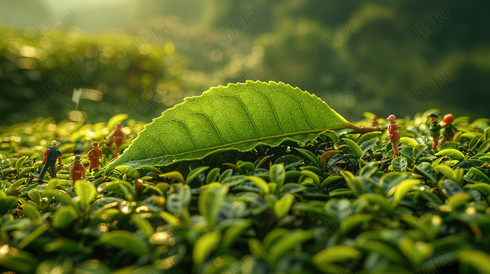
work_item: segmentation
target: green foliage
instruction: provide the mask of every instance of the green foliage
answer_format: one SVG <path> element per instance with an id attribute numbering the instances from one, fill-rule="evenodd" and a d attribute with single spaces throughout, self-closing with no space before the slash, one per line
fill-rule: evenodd
<path id="1" fill-rule="evenodd" d="M 192 161 L 179 161 L 165 166 L 143 165 L 136 168 L 122 165 L 104 174 L 104 170 L 88 174 L 84 180 L 78 180 L 73 187 L 67 177 L 72 150 L 66 149 L 63 166 L 58 172 L 58 178 L 40 183 L 33 180 L 40 171 L 39 158 L 45 147 L 34 147 L 29 140 L 52 139 L 37 129 L 49 121 L 39 120 L 2 129 L 0 134 L 12 141 L 0 145 L 0 183 L 0 270 L 32 273 L 46 271 L 83 272 L 113 272 L 117 271 L 195 273 L 237 272 L 266 273 L 280 272 L 325 273 L 359 272 L 374 273 L 419 273 L 450 272 L 457 268 L 462 273 L 488 272 L 488 251 L 490 247 L 490 212 L 488 204 L 490 197 L 490 154 L 479 152 L 483 140 L 477 145 L 471 140 L 483 137 L 490 125 L 477 122 L 457 125 L 460 130 L 469 133 L 452 142 L 451 148 L 433 152 L 425 135 L 426 125 L 415 120 L 404 119 L 404 125 L 413 131 L 399 144 L 402 156 L 393 158 L 386 150 L 391 144 L 384 133 L 358 136 L 340 131 L 321 131 L 317 137 L 302 143 L 287 141 L 275 146 L 258 146 L 246 152 L 223 151 Z M 92 130 L 96 133 L 108 130 L 105 124 L 70 125 L 62 123 L 58 125 L 61 147 L 65 149 L 71 137 Z M 132 132 L 142 128 L 142 123 L 128 123 Z M 10 131 L 31 127 L 30 133 Z M 33 174 L 17 172 L 30 167 Z M 104 157 L 112 157 L 107 150 Z"/>

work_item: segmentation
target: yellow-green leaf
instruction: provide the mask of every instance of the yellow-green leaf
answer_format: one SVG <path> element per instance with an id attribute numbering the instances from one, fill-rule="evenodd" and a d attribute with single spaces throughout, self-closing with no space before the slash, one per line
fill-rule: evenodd
<path id="1" fill-rule="evenodd" d="M 435 167 L 435 170 L 439 172 L 445 177 L 452 180 L 455 180 L 454 175 L 453 169 L 447 166 L 443 165 L 440 165 Z"/>
<path id="2" fill-rule="evenodd" d="M 270 190 L 269 186 L 266 181 L 261 178 L 257 176 L 246 176 L 245 178 L 248 180 L 252 181 L 252 182 L 266 194 L 267 194 L 271 191 Z"/>
<path id="3" fill-rule="evenodd" d="M 276 146 L 286 140 L 291 140 L 302 143 L 314 139 L 327 129 L 346 128 L 356 128 L 352 124 L 343 118 L 318 97 L 309 93 L 282 83 L 271 82 L 267 83 L 247 81 L 246 83 L 233 84 L 212 88 L 198 97 L 186 98 L 185 102 L 163 112 L 162 116 L 155 119 L 140 132 L 123 154 L 108 165 L 107 172 L 120 165 L 134 166 L 149 165 L 162 166 L 184 160 L 201 159 L 207 155 L 218 151 L 231 150 L 248 151 L 259 145 Z"/>
<path id="4" fill-rule="evenodd" d="M 284 165 L 280 164 L 275 164 L 271 166 L 269 174 L 270 180 L 271 182 L 275 182 L 277 184 L 277 188 L 280 189 L 282 186 L 285 180 L 285 170 Z"/>
<path id="5" fill-rule="evenodd" d="M 401 144 L 415 146 L 419 145 L 419 143 L 415 140 L 413 138 L 407 137 L 401 137 L 399 141 L 400 143 Z"/>
<path id="6" fill-rule="evenodd" d="M 135 168 L 128 166 L 119 166 L 115 169 L 118 171 L 128 176 L 133 179 L 136 179 L 140 177 L 139 173 Z"/>
<path id="7" fill-rule="evenodd" d="M 353 247 L 349 246 L 333 246 L 323 250 L 319 252 L 314 255 L 312 260 L 316 265 L 321 266 L 325 264 L 344 262 L 358 259 L 363 255 L 360 251 Z"/>
<path id="8" fill-rule="evenodd" d="M 148 239 L 153 235 L 154 231 L 154 230 L 149 221 L 141 217 L 141 215 L 140 215 L 135 214 L 131 215 L 131 222 L 132 222 L 136 225 L 143 236 L 147 239 Z"/>
<path id="9" fill-rule="evenodd" d="M 216 219 L 219 213 L 224 202 L 228 191 L 228 186 L 218 185 L 204 189 L 199 196 L 198 204 L 198 208 L 201 215 L 205 218 L 209 225 L 213 225 L 216 223 Z"/>
<path id="10" fill-rule="evenodd" d="M 90 183 L 84 180 L 77 180 L 75 183 L 75 192 L 79 197 L 79 201 L 82 207 L 82 208 L 88 206 L 90 203 L 95 197 L 97 193 L 97 192 L 94 186 Z"/>
<path id="11" fill-rule="evenodd" d="M 173 180 L 176 180 L 178 182 L 184 182 L 184 179 L 181 173 L 177 171 L 172 171 L 167 173 L 161 174 L 159 174 L 159 176 L 165 178 Z"/>
<path id="12" fill-rule="evenodd" d="M 472 197 L 470 194 L 466 193 L 458 193 L 454 194 L 446 200 L 447 205 L 453 209 L 455 209 L 466 204 L 467 202 L 468 201 L 472 199 Z"/>
<path id="13" fill-rule="evenodd" d="M 480 273 L 490 273 L 490 255 L 487 253 L 477 250 L 466 250 L 459 252 L 458 257 L 461 262 L 461 263 L 470 265 L 471 267 Z"/>
<path id="14" fill-rule="evenodd" d="M 402 198 L 411 190 L 413 189 L 413 187 L 421 183 L 423 181 L 416 179 L 406 179 L 397 185 L 395 190 L 393 204 L 397 205 Z"/>
<path id="15" fill-rule="evenodd" d="M 126 114 L 122 113 L 124 114 L 119 114 L 115 115 L 109 120 L 107 124 L 107 128 L 110 130 L 113 130 L 116 124 L 121 123 L 121 122 L 128 118 L 128 114 Z"/>
<path id="16" fill-rule="evenodd" d="M 464 154 L 458 150 L 454 149 L 444 149 L 435 154 L 437 156 L 447 156 L 460 161 L 464 160 Z"/>
<path id="17" fill-rule="evenodd" d="M 268 254 L 268 261 L 273 267 L 277 261 L 294 248 L 299 245 L 313 237 L 313 231 L 299 230 L 294 230 L 287 233 L 287 235 L 276 241 L 270 248 Z"/>
<path id="18" fill-rule="evenodd" d="M 275 202 L 274 207 L 274 211 L 277 217 L 277 218 L 281 218 L 285 216 L 291 207 L 294 200 L 294 196 L 291 194 L 287 193 L 280 199 Z"/>
<path id="19" fill-rule="evenodd" d="M 221 239 L 221 233 L 218 231 L 211 231 L 201 236 L 197 241 L 194 246 L 193 253 L 192 252 L 193 260 L 195 266 L 199 267 L 209 256 L 217 247 Z"/>
<path id="20" fill-rule="evenodd" d="M 248 219 L 244 219 L 246 220 L 241 220 L 237 223 L 229 227 L 224 234 L 221 242 L 220 249 L 219 247 L 220 252 L 226 252 L 231 246 L 241 233 L 246 229 L 252 224 L 252 220 Z"/>

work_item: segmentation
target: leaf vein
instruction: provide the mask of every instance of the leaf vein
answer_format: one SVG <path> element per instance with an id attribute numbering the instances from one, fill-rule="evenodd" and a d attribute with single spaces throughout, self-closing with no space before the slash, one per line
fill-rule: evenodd
<path id="1" fill-rule="evenodd" d="M 284 90 L 274 90 L 280 92 L 281 92 L 294 100 L 300 105 L 302 112 L 311 128 L 315 129 L 316 128 L 311 122 L 303 106 L 304 99 L 303 101 L 302 101 L 297 98 L 294 96 L 293 96 Z"/>
<path id="2" fill-rule="evenodd" d="M 195 140 L 193 135 L 188 126 L 185 122 L 186 121 L 178 120 L 172 120 L 178 123 L 181 123 L 185 128 L 188 133 L 189 137 L 190 136 L 192 143 L 193 144 L 195 149 L 197 150 L 198 149 L 197 144 L 197 142 Z"/>
<path id="3" fill-rule="evenodd" d="M 205 113 L 201 112 L 194 112 L 194 114 L 202 115 L 203 116 L 210 121 L 219 137 L 222 143 L 225 144 L 225 142 L 220 131 L 219 131 L 217 126 L 215 122 L 211 119 L 211 117 Z"/>
<path id="4" fill-rule="evenodd" d="M 263 137 L 262 136 L 258 130 L 254 120 L 253 119 L 245 105 L 243 101 L 240 97 L 236 96 L 233 96 L 225 95 L 222 97 L 230 97 L 238 100 L 238 101 L 246 113 L 249 119 L 253 126 L 255 131 L 259 137 Z"/>
<path id="5" fill-rule="evenodd" d="M 338 126 L 340 127 L 332 128 L 315 129 L 304 131 L 300 131 L 292 132 L 276 135 L 256 138 L 239 141 L 235 142 L 227 143 L 222 145 L 211 147 L 203 148 L 187 151 L 185 151 L 181 153 L 166 155 L 164 156 L 179 156 L 184 155 L 190 152 L 196 152 L 210 150 L 214 150 L 228 147 L 245 143 L 252 143 L 254 142 L 266 140 L 278 138 L 287 137 L 298 135 L 303 135 L 307 134 L 318 133 L 328 130 L 332 130 L 337 129 L 344 128 L 344 126 Z"/>
<path id="6" fill-rule="evenodd" d="M 254 87 L 253 89 L 257 91 L 263 95 L 267 100 L 274 114 L 274 117 L 282 133 L 286 133 L 286 132 L 282 126 L 279 120 L 279 118 L 276 110 L 269 97 L 261 91 L 258 89 Z"/>

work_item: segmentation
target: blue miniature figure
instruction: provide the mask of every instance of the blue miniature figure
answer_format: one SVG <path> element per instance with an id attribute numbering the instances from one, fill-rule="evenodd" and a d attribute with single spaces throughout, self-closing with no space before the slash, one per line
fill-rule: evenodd
<path id="1" fill-rule="evenodd" d="M 37 180 L 43 182 L 43 178 L 46 172 L 49 167 L 51 168 L 50 173 L 51 178 L 56 178 L 56 168 L 55 164 L 57 159 L 58 159 L 58 164 L 61 165 L 62 158 L 62 154 L 61 153 L 57 147 L 58 144 L 57 141 L 53 140 L 50 147 L 49 148 L 45 150 L 42 163 L 44 164 L 41 170 L 40 174 Z"/>

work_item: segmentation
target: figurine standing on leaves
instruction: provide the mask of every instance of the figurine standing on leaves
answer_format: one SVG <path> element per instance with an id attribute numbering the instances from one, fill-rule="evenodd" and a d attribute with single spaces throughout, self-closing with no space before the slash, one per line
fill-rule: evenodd
<path id="1" fill-rule="evenodd" d="M 56 161 L 58 158 L 58 165 L 62 165 L 62 154 L 59 150 L 57 146 L 58 146 L 57 140 L 53 140 L 49 148 L 45 150 L 43 157 L 43 166 L 39 175 L 38 180 L 42 182 L 45 174 L 46 173 L 48 168 L 52 168 L 50 170 L 50 174 L 51 178 L 56 178 Z"/>
<path id="2" fill-rule="evenodd" d="M 372 119 L 371 124 L 373 127 L 379 127 L 378 116 L 375 115 Z"/>
<path id="3" fill-rule="evenodd" d="M 102 156 L 102 151 L 99 147 L 99 146 L 98 142 L 93 142 L 92 145 L 92 149 L 88 152 L 87 157 L 90 161 L 89 166 L 89 172 L 92 172 L 92 170 L 99 170 L 99 158 L 103 157 Z"/>
<path id="4" fill-rule="evenodd" d="M 439 115 L 438 115 L 435 113 L 431 113 L 428 117 L 432 118 L 431 119 L 431 121 L 429 131 L 430 138 L 431 136 L 433 140 L 433 143 L 432 150 L 434 150 L 437 148 L 440 135 L 441 126 L 438 122 Z"/>
<path id="5" fill-rule="evenodd" d="M 444 144 L 447 141 L 452 141 L 457 131 L 456 127 L 451 123 L 454 121 L 454 117 L 452 114 L 448 114 L 443 117 L 443 119 L 441 123 L 442 128 L 441 132 L 443 136 L 443 138 L 440 145 Z"/>
<path id="6" fill-rule="evenodd" d="M 81 179 L 85 177 L 85 169 L 82 163 L 81 162 L 81 157 L 80 155 L 76 155 L 74 159 L 74 163 L 71 165 L 70 170 L 69 178 L 72 179 L 72 186 L 74 186 L 75 181 Z"/>
<path id="7" fill-rule="evenodd" d="M 396 124 L 396 119 L 395 115 L 391 114 L 387 119 L 390 123 L 388 129 L 388 138 L 389 138 L 393 148 L 394 156 L 396 157 L 400 156 L 400 152 L 399 151 L 397 142 L 400 140 L 400 135 L 397 123 Z"/>
<path id="8" fill-rule="evenodd" d="M 122 130 L 122 124 L 118 123 L 115 127 L 115 128 L 105 139 L 106 144 L 111 145 L 113 141 L 115 145 L 115 150 L 114 157 L 118 157 L 120 155 L 119 150 L 120 146 L 124 143 L 125 137 L 125 136 Z"/>

